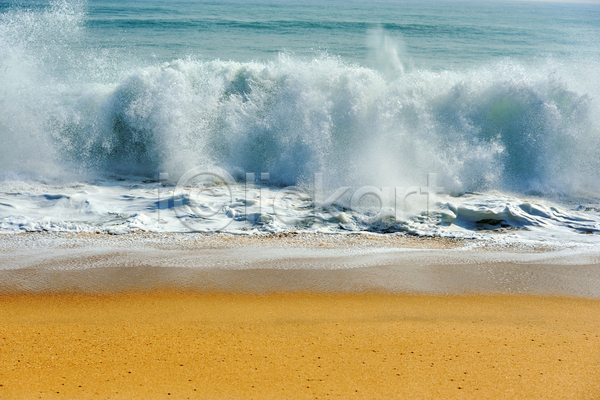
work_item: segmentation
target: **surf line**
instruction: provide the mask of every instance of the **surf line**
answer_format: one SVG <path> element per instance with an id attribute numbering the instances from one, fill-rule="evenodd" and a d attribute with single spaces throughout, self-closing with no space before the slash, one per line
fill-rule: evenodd
<path id="1" fill-rule="evenodd" d="M 272 214 L 281 222 L 288 225 L 307 224 L 318 224 L 327 219 L 320 214 L 329 215 L 331 219 L 342 221 L 348 218 L 345 211 L 349 211 L 359 222 L 367 224 L 374 223 L 385 218 L 397 222 L 405 220 L 406 204 L 407 198 L 418 194 L 426 196 L 427 212 L 428 216 L 437 194 L 442 194 L 445 188 L 437 186 L 437 173 L 427 173 L 427 186 L 423 187 L 414 186 L 408 187 L 385 187 L 363 186 L 354 191 L 350 199 L 349 209 L 339 210 L 336 206 L 343 197 L 349 193 L 352 187 L 340 187 L 325 199 L 323 173 L 315 173 L 312 197 L 305 188 L 297 186 L 289 186 L 279 189 L 272 200 L 267 203 L 269 188 L 265 187 L 270 179 L 270 173 L 260 173 L 260 182 L 263 187 L 255 187 L 256 173 L 250 172 L 245 174 L 244 196 L 245 222 L 249 224 L 270 222 Z M 219 231 L 224 229 L 234 220 L 231 208 L 239 199 L 234 201 L 232 187 L 237 186 L 233 177 L 226 171 L 217 167 L 196 167 L 185 173 L 178 181 L 171 195 L 161 199 L 159 194 L 158 209 L 168 209 L 169 201 L 172 200 L 173 208 L 180 222 L 192 231 Z M 304 202 L 312 202 L 312 206 L 303 206 L 300 215 L 290 216 L 283 213 L 276 206 L 277 202 L 287 198 L 294 197 Z M 369 215 L 360 212 L 360 202 L 364 196 L 373 196 L 378 200 L 380 205 L 377 213 Z M 213 203 L 218 202 L 220 207 L 215 208 L 205 207 L 197 200 L 201 195 L 208 196 Z M 162 173 L 162 180 L 166 179 L 166 174 Z M 268 209 L 274 211 L 270 215 Z"/>

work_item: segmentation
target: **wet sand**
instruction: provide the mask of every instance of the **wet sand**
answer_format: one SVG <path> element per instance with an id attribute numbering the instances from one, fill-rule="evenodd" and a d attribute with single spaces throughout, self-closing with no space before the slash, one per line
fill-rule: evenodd
<path id="1" fill-rule="evenodd" d="M 502 295 L 435 296 L 431 295 L 299 293 L 244 294 L 183 291 L 151 291 L 104 294 L 0 294 L 0 399 L 43 398 L 106 398 L 125 399 L 178 398 L 230 399 L 329 398 L 539 398 L 590 399 L 600 398 L 600 300 L 576 298 Z"/>
<path id="2" fill-rule="evenodd" d="M 556 249 L 540 246 L 500 246 L 487 242 L 441 238 L 419 238 L 408 235 L 355 234 L 339 235 L 309 234 L 289 234 L 246 236 L 223 234 L 137 234 L 118 236 L 86 234 L 46 233 L 0 236 L 0 294 L 67 292 L 98 293 L 162 289 L 242 293 L 261 293 L 298 291 L 348 293 L 476 294 L 504 293 L 600 298 L 600 250 L 596 248 L 571 249 L 567 246 Z"/>

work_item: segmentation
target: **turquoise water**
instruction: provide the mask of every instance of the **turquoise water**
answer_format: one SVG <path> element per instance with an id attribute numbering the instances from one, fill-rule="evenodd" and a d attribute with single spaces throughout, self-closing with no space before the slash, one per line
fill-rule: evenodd
<path id="1" fill-rule="evenodd" d="M 361 1 L 181 1 L 159 2 L 138 1 L 90 2 L 85 4 L 86 14 L 84 26 L 98 47 L 115 49 L 143 57 L 154 56 L 163 61 L 189 56 L 206 60 L 265 61 L 284 51 L 302 57 L 313 57 L 322 52 L 367 66 L 372 66 L 373 44 L 369 43 L 369 30 L 380 28 L 402 48 L 402 61 L 414 68 L 429 68 L 440 69 L 471 66 L 505 57 L 531 61 L 547 57 L 565 58 L 570 57 L 597 59 L 600 28 L 600 6 L 596 4 L 574 4 L 527 2 L 456 1 Z"/>
<path id="2" fill-rule="evenodd" d="M 597 60 L 600 37 L 600 4 L 590 4 L 500 1 L 496 2 L 486 1 L 329 1 L 99 1 L 56 3 L 17 1 L 0 2 L 0 11 L 9 17 L 19 11 L 39 14 L 54 7 L 55 12 L 68 8 L 81 17 L 79 45 L 87 48 L 145 60 L 169 61 L 180 58 L 192 57 L 204 60 L 265 61 L 284 51 L 300 57 L 313 57 L 324 52 L 361 65 L 373 66 L 373 48 L 378 40 L 370 40 L 370 30 L 381 28 L 401 50 L 402 61 L 413 68 L 443 69 L 470 66 L 504 58 L 532 61 L 550 57 L 558 59 L 575 58 L 580 61 Z"/>
<path id="3" fill-rule="evenodd" d="M 324 174 L 325 187 L 424 187 L 429 173 L 434 173 L 448 196 L 481 196 L 468 205 L 473 221 L 508 218 L 502 204 L 515 204 L 515 227 L 542 215 L 565 227 L 570 219 L 582 222 L 574 230 L 596 233 L 600 181 L 600 4 L 463 1 L 254 1 L 86 1 L 31 2 L 0 1 L 0 179 L 4 187 L 0 213 L 9 228 L 47 226 L 38 222 L 60 208 L 58 229 L 68 229 L 68 220 L 99 225 L 111 223 L 114 213 L 81 199 L 93 192 L 117 209 L 126 209 L 128 185 L 150 185 L 144 213 L 154 206 L 153 181 L 162 172 L 173 186 L 191 167 L 220 167 L 242 185 L 247 173 L 269 173 L 268 185 L 310 185 L 316 172 Z M 590 218 L 552 214 L 542 202 L 557 199 L 573 209 L 594 213 Z M 93 188 L 74 202 L 72 189 L 83 182 Z M 123 188 L 121 195 L 109 194 L 106 184 Z M 540 208 L 530 207 L 530 195 L 539 199 Z M 447 216 L 431 223 L 448 225 Z M 45 185 L 57 185 L 58 195 Z"/>

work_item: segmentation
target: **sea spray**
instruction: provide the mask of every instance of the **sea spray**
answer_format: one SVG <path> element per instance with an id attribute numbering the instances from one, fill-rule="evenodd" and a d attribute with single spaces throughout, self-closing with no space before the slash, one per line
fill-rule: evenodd
<path id="1" fill-rule="evenodd" d="M 63 180 L 118 176 L 154 177 L 159 172 L 166 172 L 174 180 L 198 164 L 222 167 L 241 180 L 245 172 L 270 172 L 272 185 L 309 184 L 314 173 L 324 172 L 329 187 L 370 185 L 389 187 L 419 185 L 428 172 L 437 172 L 440 185 L 453 194 L 481 191 L 506 191 L 524 194 L 600 194 L 600 122 L 596 60 L 587 60 L 587 65 L 550 58 L 524 62 L 508 58 L 480 63 L 467 68 L 429 69 L 407 68 L 400 42 L 380 29 L 365 33 L 380 55 L 379 66 L 365 67 L 325 52 L 311 57 L 282 53 L 266 61 L 235 62 L 191 56 L 164 62 L 139 61 L 130 49 L 124 52 L 90 45 L 84 3 L 62 1 L 46 7 L 5 10 L 0 17 L 0 82 L 0 124 L 2 179 Z"/>

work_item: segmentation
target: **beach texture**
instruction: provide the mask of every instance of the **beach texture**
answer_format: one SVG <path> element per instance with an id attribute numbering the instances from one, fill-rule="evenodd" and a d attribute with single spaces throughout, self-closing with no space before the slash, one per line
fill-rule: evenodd
<path id="1" fill-rule="evenodd" d="M 595 399 L 600 397 L 600 301 L 576 298 L 505 295 L 436 296 L 430 295 L 293 293 L 249 294 L 203 293 L 188 291 L 152 291 L 103 294 L 5 294 L 0 296 L 0 399 L 60 398 L 112 398 L 116 399 L 187 398 L 221 399 L 340 398 L 536 398 Z"/>

